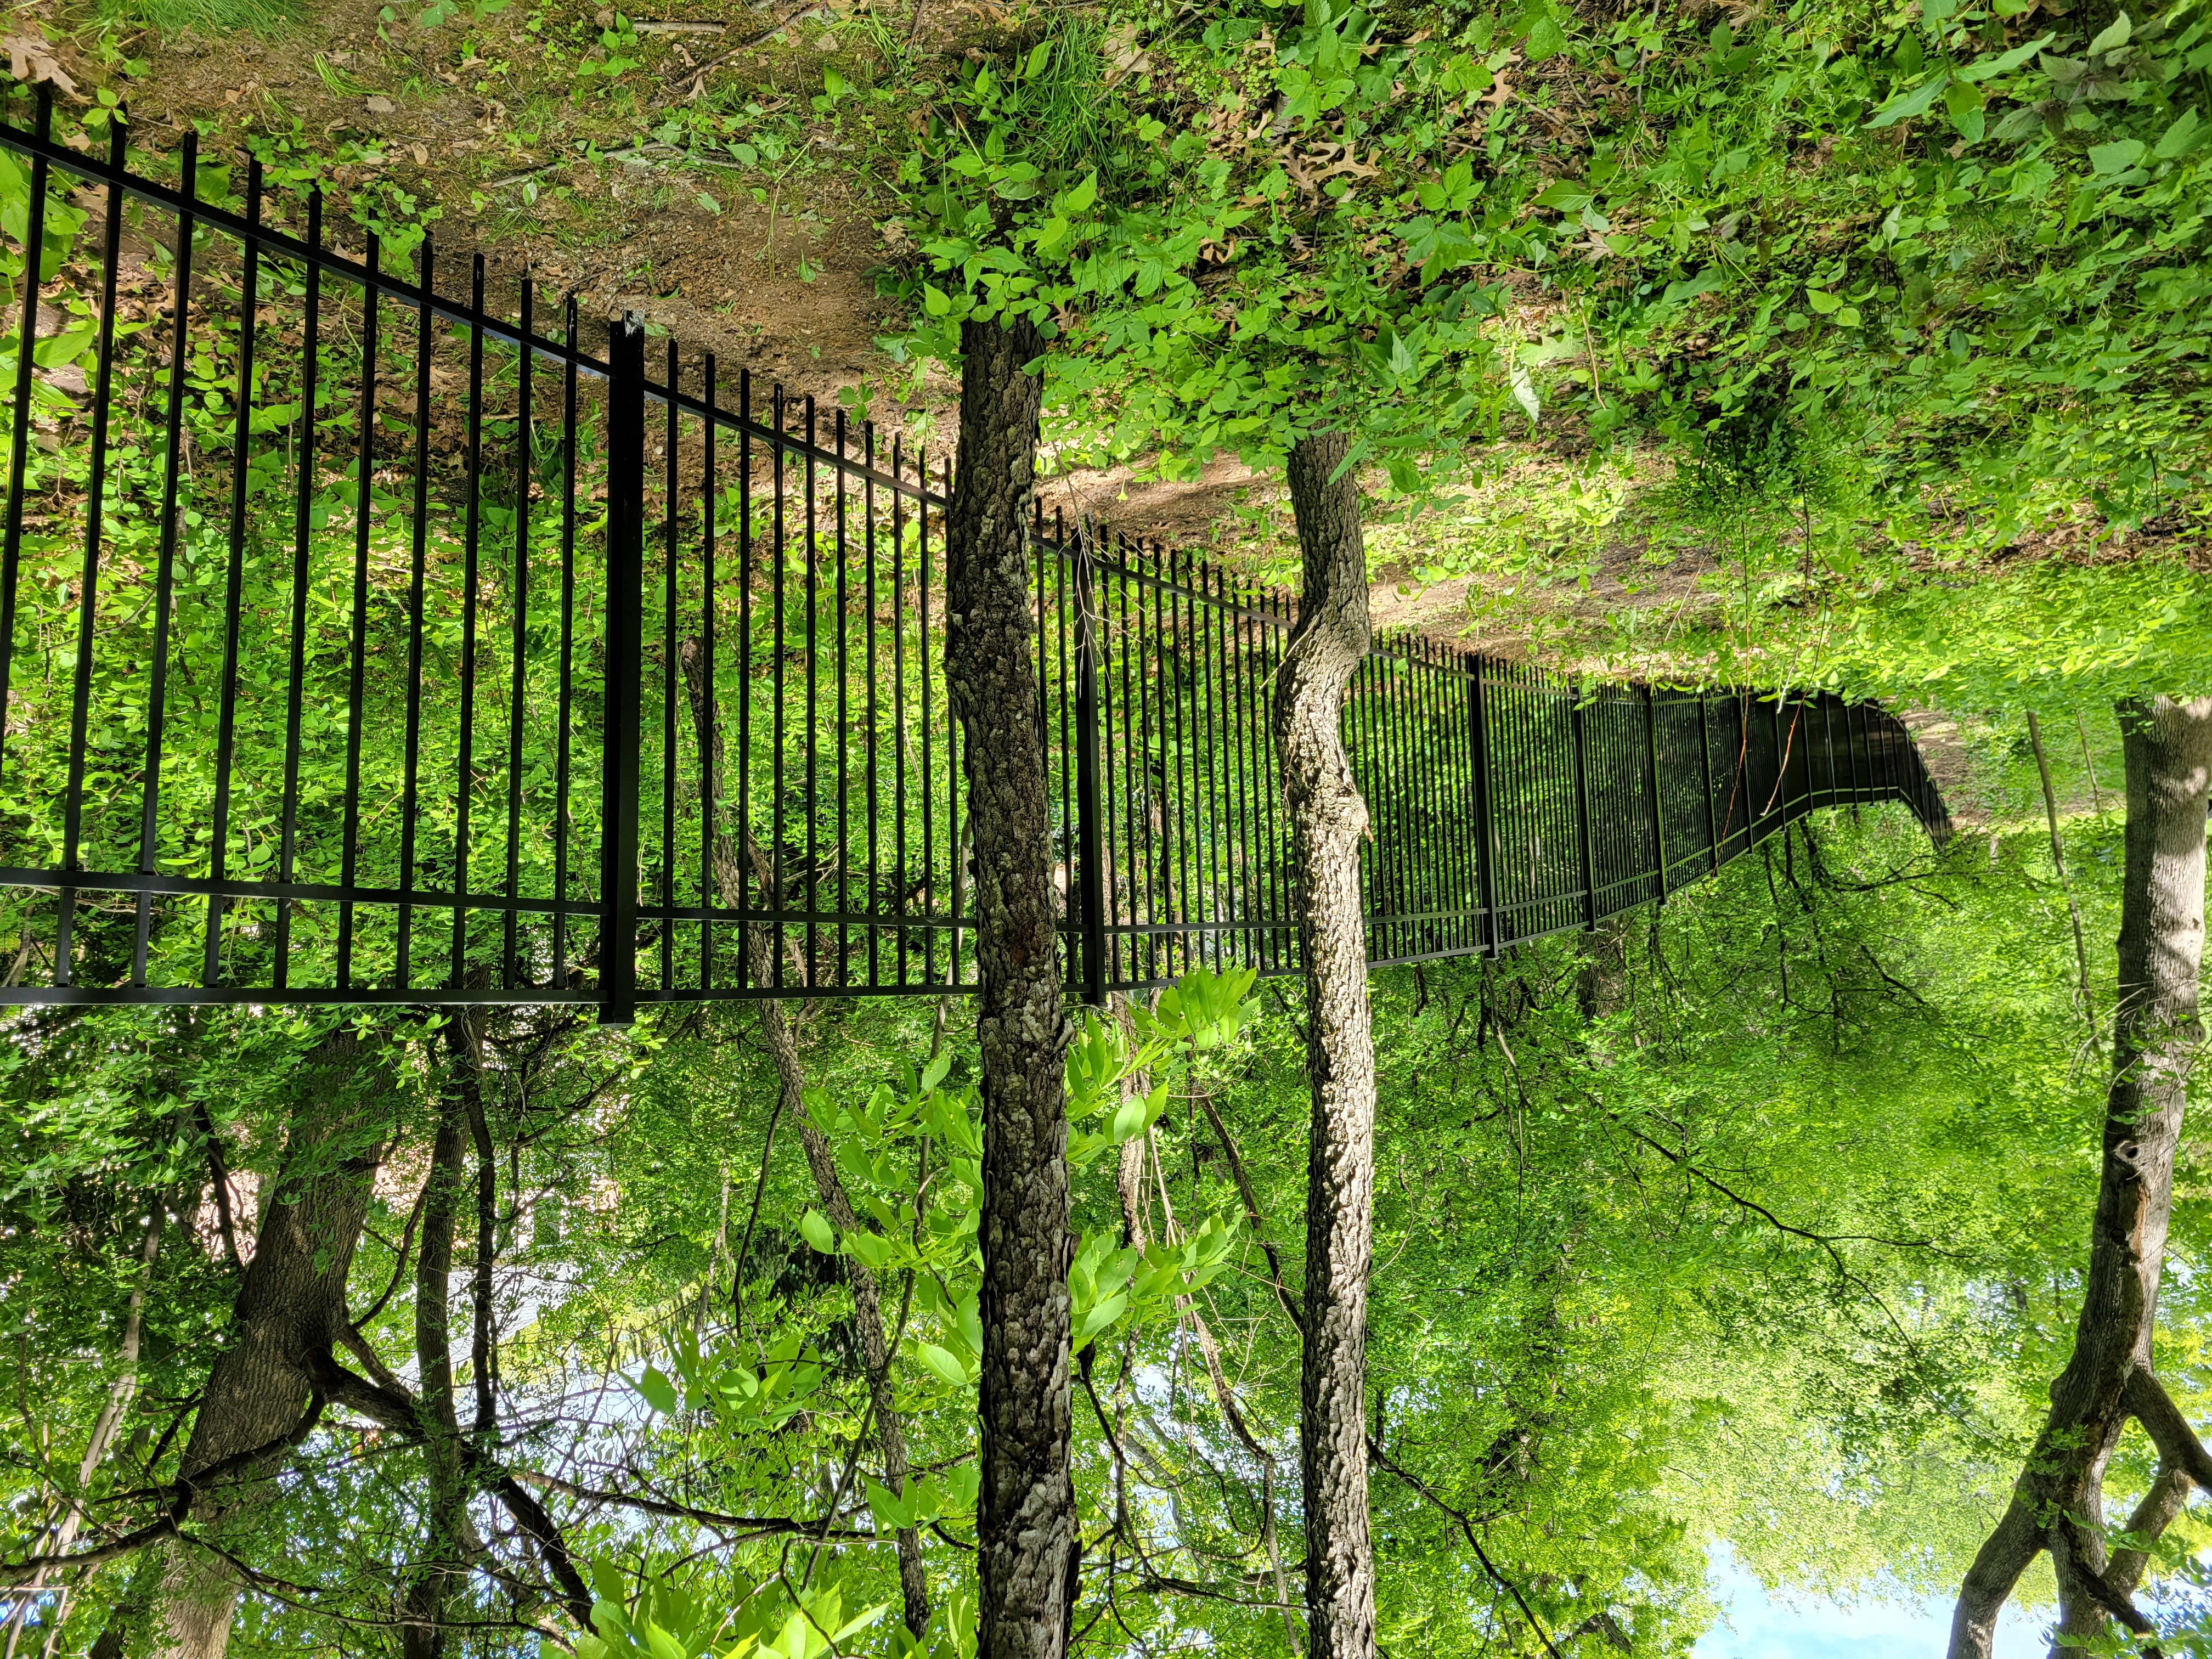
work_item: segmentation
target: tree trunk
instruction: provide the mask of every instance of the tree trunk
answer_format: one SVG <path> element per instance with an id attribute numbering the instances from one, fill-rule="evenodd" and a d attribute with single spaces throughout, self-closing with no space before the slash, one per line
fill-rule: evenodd
<path id="1" fill-rule="evenodd" d="M 428 1486 L 422 1557 L 411 1570 L 404 1601 L 403 1659 L 439 1659 L 444 1650 L 442 1626 L 451 1584 L 459 1571 L 460 1516 L 464 1502 L 450 1337 L 450 1285 L 455 1229 L 461 1206 L 469 1107 L 463 1092 L 475 1083 L 466 1012 L 457 1014 L 446 1029 L 448 1073 L 423 1196 L 415 1278 L 415 1320 L 422 1425 Z"/>
<path id="2" fill-rule="evenodd" d="M 1357 481 L 1348 468 L 1334 478 L 1349 448 L 1342 434 L 1322 433 L 1301 440 L 1291 452 L 1288 471 L 1303 558 L 1303 599 L 1280 671 L 1273 719 L 1291 830 L 1293 886 L 1306 972 L 1308 1073 L 1312 1093 L 1301 1407 L 1302 1468 L 1308 1541 L 1307 1589 L 1311 1650 L 1316 1659 L 1369 1659 L 1375 1650 L 1374 1572 L 1369 1522 L 1364 1396 L 1368 1280 L 1371 1261 L 1376 1082 L 1359 878 L 1359 844 L 1370 823 L 1340 735 L 1345 691 L 1371 640 Z"/>
<path id="3" fill-rule="evenodd" d="M 362 1045 L 348 1031 L 329 1036 L 305 1063 L 283 1173 L 273 1190 L 233 1314 L 235 1341 L 215 1360 L 180 1464 L 179 1479 L 191 1487 L 191 1515 L 205 1528 L 218 1530 L 313 1421 L 311 1369 L 346 1328 L 346 1279 L 367 1212 L 376 1160 L 376 1136 L 364 1127 L 365 1063 Z M 223 1559 L 180 1540 L 169 1547 L 155 1652 L 162 1659 L 220 1659 L 227 1644 L 239 1584 L 236 1571 Z"/>
<path id="4" fill-rule="evenodd" d="M 1079 1563 L 1071 1472 L 1071 1306 L 1066 1281 L 1073 1255 L 1063 1074 L 1068 1035 L 1056 933 L 1062 906 L 1054 887 L 1042 738 L 1037 726 L 1027 546 L 1040 412 L 1039 382 L 1022 370 L 1042 349 L 1034 325 L 965 323 L 958 470 L 947 520 L 947 683 L 963 728 L 974 848 L 983 1149 L 979 1659 L 1054 1659 L 1066 1651 Z"/>
<path id="5" fill-rule="evenodd" d="M 880 1285 L 872 1269 L 849 1255 L 845 1261 L 854 1303 L 854 1322 L 884 1459 L 885 1488 L 902 1497 L 910 1471 L 891 1375 L 892 1355 L 883 1318 Z M 804 1073 L 793 1030 L 779 1000 L 769 999 L 759 1004 L 763 1032 L 778 1073 L 781 1112 L 792 1117 L 799 1127 L 808 1166 L 831 1221 L 842 1232 L 857 1231 L 861 1225 L 842 1187 L 831 1147 L 804 1106 Z M 764 906 L 774 901 L 771 866 L 746 832 L 743 854 L 717 813 L 713 857 L 716 884 L 725 906 L 744 908 L 748 890 L 747 865 Z M 896 1535 L 904 1621 L 913 1636 L 922 1638 L 932 1613 L 918 1531 L 905 1527 Z M 721 775 L 723 753 L 720 731 L 708 723 L 708 666 L 702 641 L 687 638 L 679 650 L 696 730 L 709 732 L 708 763 L 715 780 Z M 774 982 L 774 933 L 766 923 L 746 927 L 744 940 L 750 976 L 757 986 Z"/>
<path id="6" fill-rule="evenodd" d="M 2051 1550 L 2063 1594 L 2063 1626 L 2070 1635 L 2093 1634 L 2112 1615 L 2140 1634 L 2151 1629 L 2129 1595 L 2144 1565 L 2136 1551 L 2108 1561 L 2101 1516 L 2104 1468 L 2129 1417 L 2140 1419 L 2161 1454 L 2160 1471 L 2136 1516 L 2154 1534 L 2179 1510 L 2178 1480 L 2212 1487 L 2212 1460 L 2150 1371 L 2151 1343 L 2190 1060 L 2203 1031 L 2198 1018 L 2198 984 L 2203 945 L 2208 777 L 2212 777 L 2212 697 L 2182 702 L 2163 698 L 2121 707 L 2128 801 L 2112 1082 L 2109 1086 L 2099 1196 L 2075 1350 L 2051 1388 L 2051 1412 L 2002 1519 L 1970 1566 L 1954 1612 L 1950 1659 L 1988 1659 L 1998 1612 L 2039 1549 Z"/>
<path id="7" fill-rule="evenodd" d="M 1627 1005 L 1627 950 L 1629 918 L 1624 915 L 1601 919 L 1595 928 L 1582 935 L 1584 959 L 1577 975 L 1577 997 L 1579 1011 L 1586 1020 L 1597 1020 L 1620 1012 Z"/>

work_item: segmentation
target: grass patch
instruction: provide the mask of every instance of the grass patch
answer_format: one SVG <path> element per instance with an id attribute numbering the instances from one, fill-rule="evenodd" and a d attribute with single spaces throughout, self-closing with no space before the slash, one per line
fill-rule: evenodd
<path id="1" fill-rule="evenodd" d="M 153 31 L 164 36 L 189 33 L 210 41 L 242 32 L 270 36 L 300 21 L 305 11 L 304 0 L 97 0 L 96 15 L 103 21 Z"/>

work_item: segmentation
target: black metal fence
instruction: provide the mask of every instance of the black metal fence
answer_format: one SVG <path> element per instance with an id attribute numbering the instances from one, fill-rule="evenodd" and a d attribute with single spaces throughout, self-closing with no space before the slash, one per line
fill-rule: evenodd
<path id="1" fill-rule="evenodd" d="M 426 239 L 397 272 L 371 236 L 329 234 L 319 198 L 200 162 L 188 138 L 161 179 L 128 173 L 119 125 L 104 158 L 55 140 L 43 101 L 30 131 L 0 125 L 1 271 L 19 343 L 5 357 L 8 474 L 0 587 L 0 941 L 16 941 L 0 1003 L 580 1002 L 621 1020 L 641 1001 L 940 993 L 970 986 L 961 758 L 941 673 L 943 466 L 623 323 L 611 327 L 471 261 L 462 299 Z M 1584 687 L 1413 638 L 1378 646 L 1346 700 L 1346 731 L 1375 824 L 1364 871 L 1376 963 L 1497 950 L 1656 900 L 1818 806 L 1897 799 L 1940 834 L 1942 804 L 1895 718 L 1829 697 Z M 1071 989 L 1091 999 L 1232 961 L 1290 973 L 1298 957 L 1267 702 L 1295 607 L 1208 564 L 1121 541 L 1097 544 L 1036 523 L 1037 713 L 1051 759 Z M 764 972 L 743 949 L 749 923 L 774 938 Z"/>

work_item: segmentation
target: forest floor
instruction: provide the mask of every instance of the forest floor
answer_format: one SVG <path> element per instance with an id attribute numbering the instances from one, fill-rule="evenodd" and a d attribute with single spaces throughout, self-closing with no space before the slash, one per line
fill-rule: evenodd
<path id="1" fill-rule="evenodd" d="M 460 292 L 473 254 L 508 281 L 526 270 L 544 295 L 576 295 L 581 314 L 596 320 L 634 309 L 691 352 L 714 352 L 726 387 L 739 368 L 830 415 L 842 408 L 945 457 L 957 432 L 957 383 L 933 367 L 897 362 L 882 343 L 903 320 L 884 279 L 916 251 L 889 197 L 829 116 L 828 72 L 866 77 L 891 36 L 958 58 L 1004 20 L 988 0 L 831 0 L 772 8 L 660 0 L 645 18 L 574 0 L 434 0 L 402 8 L 366 1 L 240 0 L 33 0 L 14 9 L 13 30 L 52 53 L 82 92 L 111 86 L 128 102 L 147 148 L 167 148 L 194 125 L 210 155 L 255 131 L 325 181 L 338 215 L 433 223 L 441 285 Z M 1729 605 L 1729 569 L 1699 538 L 1665 528 L 1669 465 L 1650 447 L 1595 459 L 1571 431 L 1545 428 L 1499 445 L 1457 503 L 1371 531 L 1376 627 L 1571 670 L 1586 663 L 1593 639 L 1632 637 L 1640 672 L 1668 673 L 1668 643 L 1686 622 L 1710 621 Z M 1045 489 L 1045 503 L 1122 534 L 1198 553 L 1261 581 L 1296 584 L 1296 539 L 1283 483 L 1224 455 L 1189 480 L 1161 480 L 1139 467 L 1061 471 Z M 1971 799 L 1969 738 L 1954 719 L 1914 716 L 1928 760 L 1963 823 L 1978 824 L 1996 806 Z M 2139 550 L 2060 527 L 2018 553 L 2094 562 Z M 2090 810 L 2091 790 L 2069 787 L 2068 809 Z"/>

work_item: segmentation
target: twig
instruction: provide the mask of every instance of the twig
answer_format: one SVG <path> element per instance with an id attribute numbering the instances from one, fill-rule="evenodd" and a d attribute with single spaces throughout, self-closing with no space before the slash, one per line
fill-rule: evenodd
<path id="1" fill-rule="evenodd" d="M 2089 968 L 2079 906 L 2064 862 L 2053 786 L 2036 714 L 2029 709 L 2027 718 L 2031 742 L 2039 770 L 2054 864 L 2065 899 L 2075 948 L 2082 1012 L 2089 1025 L 2093 1042 L 2096 1039 L 2099 1026 L 2092 994 Z"/>
<path id="2" fill-rule="evenodd" d="M 2095 772 L 2089 739 L 2082 715 L 2077 707 L 2075 710 L 2076 723 L 2083 750 L 2085 769 L 2092 790 L 2094 809 L 2100 817 L 2103 811 L 2100 791 Z"/>
<path id="3" fill-rule="evenodd" d="M 762 1204 L 776 1131 L 782 1113 L 786 1091 L 779 1088 L 769 1122 L 755 1192 L 744 1232 L 733 1269 L 732 1329 L 741 1341 L 743 1338 L 742 1306 L 745 1267 Z"/>

